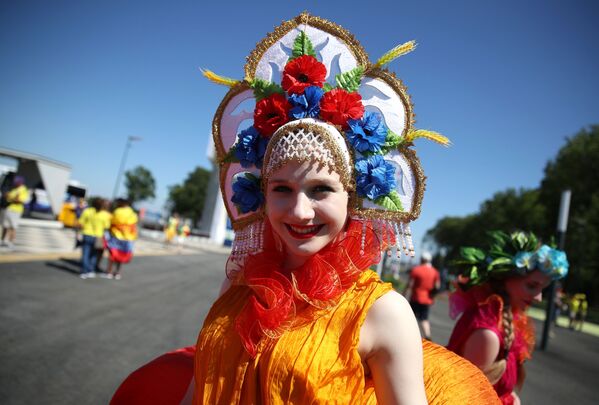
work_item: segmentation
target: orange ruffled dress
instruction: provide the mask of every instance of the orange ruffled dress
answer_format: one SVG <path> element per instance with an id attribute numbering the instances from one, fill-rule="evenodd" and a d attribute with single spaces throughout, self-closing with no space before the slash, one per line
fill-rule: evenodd
<path id="1" fill-rule="evenodd" d="M 278 339 L 266 339 L 261 342 L 254 359 L 245 350 L 240 337 L 235 331 L 235 320 L 252 294 L 251 289 L 242 285 L 232 286 L 211 308 L 198 339 L 195 360 L 195 391 L 194 404 L 263 404 L 314 403 L 377 404 L 372 377 L 365 376 L 358 350 L 360 328 L 371 305 L 392 288 L 390 284 L 382 283 L 376 273 L 369 270 L 361 273 L 355 284 L 344 293 L 335 308 L 328 310 L 312 321 L 282 333 Z M 482 373 L 469 362 L 437 345 L 424 342 L 425 380 L 427 395 L 430 404 L 495 404 L 500 402 L 492 387 Z M 297 316 L 302 316 L 299 308 Z"/>

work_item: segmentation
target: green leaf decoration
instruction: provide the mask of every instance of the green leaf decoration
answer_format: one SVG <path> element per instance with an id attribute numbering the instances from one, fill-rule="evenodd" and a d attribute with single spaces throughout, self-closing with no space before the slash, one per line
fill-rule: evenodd
<path id="1" fill-rule="evenodd" d="M 249 172 L 245 172 L 247 173 L 244 173 L 244 177 L 249 180 L 254 182 L 255 183 L 259 184 L 261 180 L 260 179 L 260 178 Z"/>
<path id="2" fill-rule="evenodd" d="M 357 67 L 349 71 L 336 75 L 335 79 L 339 87 L 349 92 L 353 92 L 357 91 L 361 83 L 361 79 L 364 73 L 364 68 L 358 65 Z"/>
<path id="3" fill-rule="evenodd" d="M 379 197 L 374 202 L 379 205 L 391 211 L 404 211 L 399 195 L 394 189 L 388 195 Z"/>
<path id="4" fill-rule="evenodd" d="M 479 276 L 478 270 L 476 266 L 472 266 L 471 271 L 470 269 L 469 277 L 472 281 L 477 279 Z"/>
<path id="5" fill-rule="evenodd" d="M 480 249 L 472 247 L 462 247 L 460 250 L 461 255 L 463 258 L 471 263 L 474 263 L 482 261 L 485 259 L 485 253 Z"/>
<path id="6" fill-rule="evenodd" d="M 297 58 L 304 55 L 310 55 L 316 58 L 316 54 L 311 41 L 305 32 L 301 31 L 299 35 L 296 38 L 293 45 L 292 56 L 290 60 Z"/>
<path id="7" fill-rule="evenodd" d="M 324 83 L 323 88 L 324 91 L 327 92 L 333 89 L 334 88 L 331 84 L 327 83 Z"/>
<path id="8" fill-rule="evenodd" d="M 256 101 L 257 102 L 273 94 L 277 93 L 284 94 L 284 90 L 278 84 L 261 79 L 255 77 L 250 84 L 250 86 L 253 90 Z"/>
<path id="9" fill-rule="evenodd" d="M 495 269 L 495 267 L 500 266 L 509 266 L 508 269 L 509 271 L 511 268 L 512 261 L 510 258 L 504 257 L 500 257 L 495 259 L 489 263 L 488 268 L 488 270 L 501 271 L 501 269 Z"/>
<path id="10" fill-rule="evenodd" d="M 390 151 L 397 148 L 403 141 L 402 137 L 396 134 L 389 129 L 386 137 L 385 142 L 381 148 L 381 152 L 383 155 L 386 154 Z"/>
<path id="11" fill-rule="evenodd" d="M 233 148 L 232 146 L 224 157 L 223 160 L 224 163 L 239 163 L 239 159 L 236 157 L 235 152 L 236 148 L 234 145 Z"/>

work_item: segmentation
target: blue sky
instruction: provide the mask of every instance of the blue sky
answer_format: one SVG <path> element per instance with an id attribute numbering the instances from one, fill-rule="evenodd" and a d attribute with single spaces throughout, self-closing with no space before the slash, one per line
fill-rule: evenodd
<path id="1" fill-rule="evenodd" d="M 415 145 L 428 179 L 421 217 L 412 228 L 417 240 L 444 215 L 463 215 L 475 212 L 482 201 L 507 187 L 537 187 L 547 161 L 554 157 L 566 138 L 587 125 L 599 122 L 599 4 L 594 0 L 466 1 L 383 1 L 355 3 L 336 1 L 304 2 L 107 1 L 3 1 L 0 10 L 0 146 L 38 154 L 72 165 L 72 177 L 86 185 L 92 195 L 111 196 L 127 137 L 133 135 L 144 138 L 130 149 L 127 168 L 143 165 L 151 170 L 157 182 L 157 198 L 145 205 L 161 209 L 167 196 L 167 186 L 179 183 L 198 165 L 208 167 L 206 152 L 212 117 L 227 89 L 206 81 L 198 71 L 202 66 L 229 77 L 242 78 L 245 57 L 273 27 L 305 10 L 336 22 L 353 32 L 373 61 L 395 45 L 415 38 L 419 45 L 416 51 L 397 60 L 390 66 L 406 84 L 414 102 L 418 128 L 434 129 L 452 138 L 453 145 L 449 150 L 423 140 Z"/>

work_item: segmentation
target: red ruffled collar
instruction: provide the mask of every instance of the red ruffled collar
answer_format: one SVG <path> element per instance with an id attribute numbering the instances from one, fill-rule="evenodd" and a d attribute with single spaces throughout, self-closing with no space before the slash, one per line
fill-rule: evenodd
<path id="1" fill-rule="evenodd" d="M 337 305 L 342 294 L 352 286 L 362 272 L 380 260 L 380 252 L 387 247 L 386 243 L 395 244 L 395 238 L 390 229 L 383 228 L 380 232 L 381 242 L 373 230 L 372 224 L 366 223 L 363 248 L 362 243 L 363 221 L 350 220 L 344 238 L 337 242 L 333 242 L 309 259 L 300 267 L 290 271 L 282 268 L 284 256 L 275 245 L 269 223 L 265 219 L 265 247 L 263 252 L 248 257 L 242 269 L 233 276 L 233 283 L 246 285 L 253 291 L 247 303 L 237 317 L 235 323 L 235 328 L 241 339 L 242 344 L 251 357 L 255 357 L 264 338 L 276 339 L 285 331 L 316 319 L 320 311 L 330 309 Z"/>

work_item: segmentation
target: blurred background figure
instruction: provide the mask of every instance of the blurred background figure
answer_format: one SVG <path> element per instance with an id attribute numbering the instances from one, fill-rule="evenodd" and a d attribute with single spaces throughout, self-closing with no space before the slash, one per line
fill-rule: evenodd
<path id="1" fill-rule="evenodd" d="M 137 238 L 137 227 L 138 217 L 131 207 L 126 199 L 119 198 L 116 202 L 117 207 L 112 214 L 111 226 L 109 236 L 106 244 L 109 251 L 109 262 L 107 272 L 107 278 L 119 280 L 121 277 L 121 265 L 130 262 L 133 256 L 133 243 Z"/>
<path id="2" fill-rule="evenodd" d="M 572 296 L 569 303 L 569 328 L 572 330 L 577 330 L 582 331 L 588 308 L 588 302 L 585 293 L 577 293 Z"/>
<path id="3" fill-rule="evenodd" d="M 165 234 L 165 242 L 167 245 L 172 243 L 173 238 L 177 235 L 177 233 L 179 226 L 179 218 L 178 213 L 175 212 L 169 217 L 168 222 L 164 230 Z"/>
<path id="4" fill-rule="evenodd" d="M 420 326 L 423 337 L 428 340 L 431 340 L 431 329 L 429 319 L 428 321 L 430 307 L 434 302 L 433 296 L 440 290 L 440 277 L 439 273 L 432 265 L 432 256 L 430 252 L 424 251 L 421 256 L 421 264 L 413 268 L 410 273 L 409 280 L 405 293 L 408 298 L 413 311 Z"/>
<path id="5" fill-rule="evenodd" d="M 1 245 L 9 249 L 13 249 L 17 230 L 24 211 L 25 203 L 29 198 L 29 194 L 25 184 L 25 179 L 21 176 L 15 176 L 13 182 L 13 186 L 6 194 L 2 196 L 2 208 L 0 214 L 0 222 L 2 226 L 2 236 Z"/>
<path id="6" fill-rule="evenodd" d="M 555 293 L 554 298 L 554 308 L 553 317 L 552 321 L 555 326 L 559 326 L 558 321 L 560 315 L 563 310 L 564 312 L 564 306 L 566 306 L 565 300 L 566 296 L 561 285 L 557 284 Z"/>
<path id="7" fill-rule="evenodd" d="M 105 248 L 105 242 L 109 236 L 107 234 L 109 230 L 111 225 L 112 215 L 110 211 L 110 207 L 111 205 L 110 201 L 106 199 L 102 199 L 102 205 L 100 211 L 97 215 L 101 218 L 102 223 L 104 224 L 104 228 L 101 237 L 96 241 L 95 248 L 96 260 L 96 264 L 95 268 L 96 272 L 102 272 L 100 266 Z"/>
<path id="8" fill-rule="evenodd" d="M 80 278 L 84 279 L 96 277 L 97 247 L 103 243 L 102 238 L 104 232 L 110 225 L 105 215 L 101 215 L 101 211 L 105 201 L 99 197 L 92 202 L 92 206 L 85 209 L 80 215 L 79 222 L 81 229 L 82 238 L 81 243 L 82 250 L 81 271 Z"/>
<path id="9" fill-rule="evenodd" d="M 80 220 L 82 213 L 86 210 L 88 206 L 87 201 L 83 198 L 78 198 L 74 206 L 74 215 L 75 237 L 75 248 L 82 246 L 83 240 L 80 234 L 81 225 Z"/>

